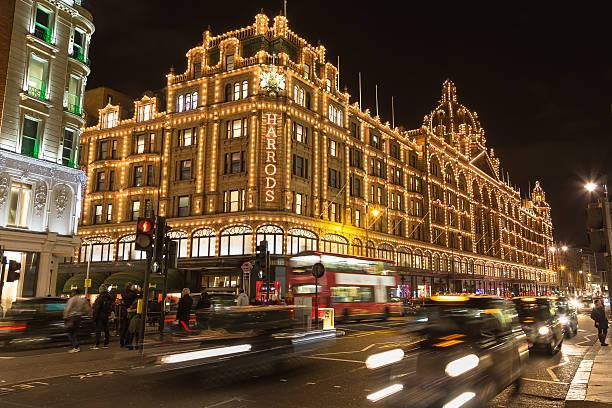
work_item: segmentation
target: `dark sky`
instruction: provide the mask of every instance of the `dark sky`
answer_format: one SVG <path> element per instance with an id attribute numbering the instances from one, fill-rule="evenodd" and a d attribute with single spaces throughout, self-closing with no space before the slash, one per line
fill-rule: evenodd
<path id="1" fill-rule="evenodd" d="M 288 0 L 289 27 L 295 32 L 315 45 L 320 40 L 327 50 L 328 59 L 335 63 L 340 55 L 341 82 L 357 100 L 358 72 L 362 71 L 364 107 L 374 108 L 374 88 L 378 83 L 381 117 L 391 121 L 390 97 L 395 99 L 396 124 L 410 129 L 420 127 L 424 116 L 437 105 L 443 80 L 448 77 L 456 83 L 459 102 L 478 113 L 488 142 L 510 174 L 511 182 L 527 193 L 529 183 L 540 180 L 551 205 L 556 239 L 570 243 L 585 243 L 584 209 L 587 199 L 582 186 L 587 179 L 602 177 L 609 173 L 612 71 L 610 12 L 595 2 L 573 2 L 570 8 L 559 2 L 464 2 L 452 1 L 418 2 L 406 1 Z M 252 24 L 261 7 L 272 18 L 282 7 L 282 0 L 169 1 L 165 0 L 89 0 L 96 28 L 91 47 L 92 69 L 87 88 L 105 85 L 137 97 L 146 90 L 163 88 L 170 65 L 182 72 L 185 68 L 187 50 L 201 43 L 203 31 L 210 25 L 214 35 Z"/>

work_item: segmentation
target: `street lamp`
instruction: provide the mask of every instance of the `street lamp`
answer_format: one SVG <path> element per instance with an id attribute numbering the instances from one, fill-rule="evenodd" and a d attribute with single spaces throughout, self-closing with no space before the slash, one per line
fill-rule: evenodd
<path id="1" fill-rule="evenodd" d="M 594 183 L 590 182 L 586 184 L 584 186 L 587 191 L 592 192 L 596 190 L 597 189 L 597 185 Z"/>
<path id="2" fill-rule="evenodd" d="M 370 204 L 366 203 L 366 215 L 365 242 L 365 254 L 367 258 L 369 256 L 368 251 L 368 241 L 369 243 L 368 235 L 370 226 L 369 217 L 370 213 L 375 219 L 380 214 L 379 210 L 375 208 L 370 211 L 369 209 L 369 205 Z"/>

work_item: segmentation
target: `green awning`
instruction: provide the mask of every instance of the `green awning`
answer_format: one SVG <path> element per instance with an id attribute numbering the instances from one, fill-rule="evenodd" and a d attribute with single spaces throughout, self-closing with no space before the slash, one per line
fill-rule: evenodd
<path id="1" fill-rule="evenodd" d="M 104 281 L 104 285 L 111 288 L 112 291 L 117 292 L 121 292 L 125 289 L 125 284 L 128 282 L 142 286 L 143 280 L 143 274 L 138 272 L 118 272 L 111 275 Z"/>
<path id="2" fill-rule="evenodd" d="M 180 292 L 183 288 L 184 281 L 182 273 L 177 270 L 168 270 L 167 289 L 167 293 L 173 293 Z M 150 278 L 150 282 L 149 287 L 156 292 L 161 292 L 163 288 L 163 275 L 152 274 Z"/>
<path id="3" fill-rule="evenodd" d="M 79 289 L 83 294 L 84 290 L 84 284 L 86 277 L 86 273 L 84 272 L 75 275 L 67 280 L 63 287 L 63 293 L 70 293 L 74 289 Z M 98 289 L 100 285 L 104 282 L 106 275 L 102 273 L 90 273 L 91 285 L 89 289 L 89 293 L 98 293 Z"/>
<path id="4" fill-rule="evenodd" d="M 126 283 L 129 282 L 142 286 L 144 279 L 144 272 L 118 272 L 109 276 L 104 282 L 104 285 L 111 286 L 113 291 L 118 292 L 123 291 Z M 184 281 L 182 273 L 177 270 L 169 270 L 168 272 L 167 289 L 168 293 L 179 292 L 182 290 Z M 163 288 L 163 275 L 151 274 L 150 279 L 149 287 L 156 292 L 161 292 Z"/>

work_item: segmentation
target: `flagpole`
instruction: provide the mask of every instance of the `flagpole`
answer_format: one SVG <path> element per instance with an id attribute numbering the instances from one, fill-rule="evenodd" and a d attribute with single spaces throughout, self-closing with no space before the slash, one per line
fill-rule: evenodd
<path id="1" fill-rule="evenodd" d="M 393 96 L 391 96 L 391 100 L 392 116 L 392 128 L 395 128 L 394 119 L 394 100 Z"/>
<path id="2" fill-rule="evenodd" d="M 362 93 L 361 89 L 362 87 L 361 72 L 359 72 L 359 107 L 360 113 L 362 110 Z"/>
<path id="3" fill-rule="evenodd" d="M 375 88 L 376 106 L 376 116 L 379 116 L 379 112 L 378 95 L 378 87 L 376 84 Z"/>

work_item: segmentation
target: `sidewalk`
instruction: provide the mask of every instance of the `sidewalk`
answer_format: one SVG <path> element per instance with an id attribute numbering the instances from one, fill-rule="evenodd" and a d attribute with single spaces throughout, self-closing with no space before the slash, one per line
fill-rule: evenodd
<path id="1" fill-rule="evenodd" d="M 566 402 L 565 406 L 568 408 L 581 407 L 599 407 L 603 408 L 608 407 L 612 407 L 612 346 L 602 347 L 597 341 L 585 355 L 573 379 L 566 397 Z"/>

